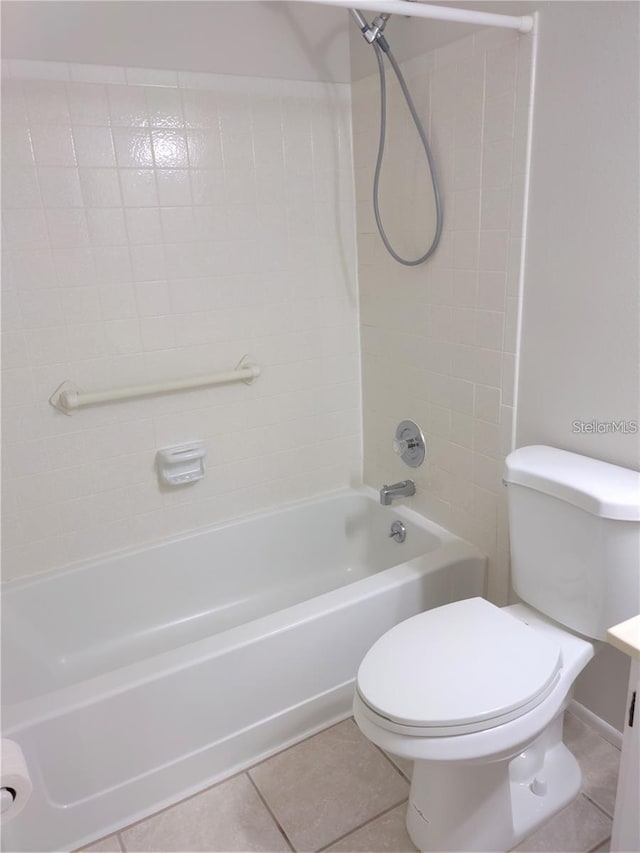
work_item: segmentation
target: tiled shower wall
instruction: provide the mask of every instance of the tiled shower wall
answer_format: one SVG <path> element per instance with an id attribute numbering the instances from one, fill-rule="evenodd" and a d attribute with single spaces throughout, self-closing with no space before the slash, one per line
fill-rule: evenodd
<path id="1" fill-rule="evenodd" d="M 3 154 L 3 574 L 5 579 L 47 570 L 349 484 L 360 479 L 360 396 L 349 86 L 12 60 L 4 66 L 2 110 Z M 263 370 L 254 385 L 227 386 L 85 409 L 67 416 L 51 408 L 47 399 L 64 379 L 91 390 L 231 370 L 246 352 Z M 208 474 L 200 483 L 172 490 L 160 488 L 153 465 L 156 449 L 193 440 L 205 442 Z"/>
<path id="2" fill-rule="evenodd" d="M 488 595 L 494 602 L 505 603 L 508 596 L 509 561 L 505 503 L 501 479 L 504 456 L 512 447 L 515 398 L 515 364 L 517 348 L 528 123 L 533 48 L 532 37 L 487 30 L 402 64 L 420 115 L 425 116 L 441 184 L 444 224 L 440 246 L 427 264 L 405 268 L 390 259 L 379 240 L 371 208 L 371 186 L 377 146 L 379 98 L 377 74 L 353 84 L 354 147 L 357 205 L 363 375 L 364 479 L 375 487 L 414 475 L 419 490 L 412 504 L 432 519 L 478 545 L 489 557 Z M 381 181 L 381 214 L 392 242 L 404 257 L 417 258 L 432 242 L 434 213 L 432 195 L 421 145 L 389 70 L 390 100 L 387 146 Z M 418 421 L 425 433 L 429 452 L 424 466 L 412 472 L 393 454 L 392 443 L 397 423 L 407 417 Z"/>

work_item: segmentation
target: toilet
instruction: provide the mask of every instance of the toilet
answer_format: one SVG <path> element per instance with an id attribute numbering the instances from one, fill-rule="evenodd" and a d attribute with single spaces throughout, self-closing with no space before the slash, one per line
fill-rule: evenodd
<path id="1" fill-rule="evenodd" d="M 462 600 L 427 611 L 394 626 L 373 645 L 359 666 L 354 703 L 354 718 L 364 735 L 385 751 L 414 761 L 406 824 L 412 841 L 420 851 L 508 851 L 578 795 L 582 779 L 578 763 L 562 741 L 563 714 L 571 699 L 574 682 L 604 640 L 607 628 L 640 613 L 640 473 L 555 448 L 530 445 L 508 455 L 504 474 L 509 516 L 512 582 L 520 603 L 500 608 L 481 598 Z"/>

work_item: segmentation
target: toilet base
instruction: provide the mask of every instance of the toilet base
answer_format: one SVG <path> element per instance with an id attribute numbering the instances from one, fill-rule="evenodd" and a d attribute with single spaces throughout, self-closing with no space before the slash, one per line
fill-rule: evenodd
<path id="1" fill-rule="evenodd" d="M 415 762 L 406 821 L 411 841 L 422 851 L 508 851 L 575 798 L 580 791 L 581 775 L 577 761 L 561 740 L 562 720 L 558 717 L 541 736 L 516 758 L 488 763 L 432 762 L 419 760 Z"/>

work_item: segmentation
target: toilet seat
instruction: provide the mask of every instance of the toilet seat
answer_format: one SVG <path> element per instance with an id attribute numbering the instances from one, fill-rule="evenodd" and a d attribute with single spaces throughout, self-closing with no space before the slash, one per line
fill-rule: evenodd
<path id="1" fill-rule="evenodd" d="M 456 602 L 419 614 L 395 626 L 375 643 L 364 658 L 357 675 L 357 694 L 381 727 L 403 734 L 426 737 L 444 737 L 489 729 L 521 716 L 540 704 L 557 685 L 562 667 L 561 645 L 525 622 L 479 597 Z"/>

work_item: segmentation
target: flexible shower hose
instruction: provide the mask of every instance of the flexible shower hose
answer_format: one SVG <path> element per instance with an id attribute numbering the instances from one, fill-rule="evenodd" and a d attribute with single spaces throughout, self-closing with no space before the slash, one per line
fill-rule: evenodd
<path id="1" fill-rule="evenodd" d="M 402 73 L 384 37 L 380 37 L 374 44 L 380 79 L 380 131 L 378 151 L 373 187 L 373 203 L 376 222 L 381 238 L 387 250 L 397 262 L 407 266 L 416 266 L 427 260 L 434 252 L 440 240 L 442 229 L 442 209 L 439 189 L 434 161 L 427 137 Z M 436 225 L 433 240 L 428 249 L 419 257 L 413 260 L 404 258 L 395 251 L 388 238 L 382 222 L 379 206 L 379 182 L 384 153 L 386 133 L 386 80 L 382 52 L 386 54 L 398 80 L 409 110 L 422 143 L 429 165 L 436 212 Z"/>

